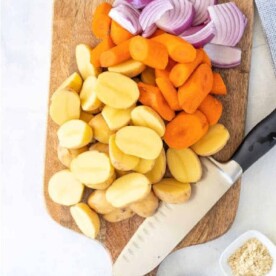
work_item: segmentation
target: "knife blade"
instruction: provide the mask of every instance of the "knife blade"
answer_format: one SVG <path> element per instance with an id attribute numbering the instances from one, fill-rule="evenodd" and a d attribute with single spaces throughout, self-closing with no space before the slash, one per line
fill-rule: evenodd
<path id="1" fill-rule="evenodd" d="M 246 137 L 230 161 L 226 163 L 220 163 L 211 158 L 201 158 L 203 169 L 203 176 L 201 180 L 192 186 L 192 196 L 186 203 L 180 204 L 172 204 L 162 203 L 155 215 L 146 219 L 137 230 L 117 259 L 113 266 L 113 276 L 142 276 L 154 269 L 177 245 L 192 229 L 216 203 L 242 174 L 246 170 L 256 161 L 276 144 L 276 108 L 272 113 L 260 122 Z"/>

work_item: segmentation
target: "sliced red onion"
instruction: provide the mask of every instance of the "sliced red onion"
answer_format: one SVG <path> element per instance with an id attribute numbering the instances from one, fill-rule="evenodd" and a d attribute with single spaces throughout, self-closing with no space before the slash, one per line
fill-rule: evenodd
<path id="1" fill-rule="evenodd" d="M 112 4 L 113 7 L 117 7 L 119 5 L 124 4 L 122 5 L 127 5 L 131 7 L 132 7 L 130 3 L 126 0 L 114 0 L 114 2 Z"/>
<path id="2" fill-rule="evenodd" d="M 210 43 L 206 45 L 205 44 L 204 49 L 208 55 L 211 60 L 213 66 L 219 68 L 230 68 L 238 66 L 241 62 L 241 49 L 236 47 L 232 47 L 214 44 Z"/>
<path id="3" fill-rule="evenodd" d="M 233 2 L 228 2 L 230 3 L 221 4 L 213 6 L 209 6 L 208 9 L 211 20 L 214 22 L 217 32 L 215 36 L 211 42 L 217 44 L 228 46 L 235 46 L 240 40 L 244 32 L 245 27 L 247 22 L 247 20 L 245 16 Z"/>
<path id="4" fill-rule="evenodd" d="M 109 13 L 109 16 L 120 25 L 127 30 L 132 34 L 135 35 L 141 32 L 142 31 L 141 27 L 139 23 L 139 18 L 140 14 L 139 11 L 127 5 L 126 5 L 121 4 L 111 9 Z"/>
<path id="5" fill-rule="evenodd" d="M 195 9 L 195 16 L 192 25 L 195 26 L 199 25 L 206 22 L 208 19 L 208 9 L 207 11 L 208 6 L 216 5 L 217 4 L 217 0 L 190 0 L 190 1 L 193 5 Z"/>
<path id="6" fill-rule="evenodd" d="M 180 34 L 191 26 L 194 17 L 195 11 L 192 3 L 187 0 L 170 0 L 171 3 L 173 7 L 173 9 L 169 10 L 163 14 L 161 18 L 157 21 L 156 20 L 156 25 L 161 29 L 172 34 L 178 35 Z"/>
<path id="7" fill-rule="evenodd" d="M 145 30 L 152 25 L 156 23 L 163 15 L 163 14 L 169 10 L 173 9 L 173 7 L 169 0 L 155 0 L 151 2 L 143 9 L 139 18 L 140 24 L 141 25 L 143 30 Z"/>
<path id="8" fill-rule="evenodd" d="M 195 47 L 198 48 L 202 47 L 206 44 L 210 42 L 214 37 L 216 33 L 216 29 L 214 24 L 213 21 L 211 21 L 206 25 L 202 25 L 194 27 L 192 27 L 180 35 L 180 37 L 190 43 Z"/>
<path id="9" fill-rule="evenodd" d="M 148 37 L 150 36 L 156 31 L 157 27 L 154 23 L 153 25 L 150 26 L 143 31 L 142 36 L 144 37 Z"/>
<path id="10" fill-rule="evenodd" d="M 134 8 L 139 9 L 143 8 L 151 2 L 154 0 L 127 0 L 127 2 L 129 2 Z"/>

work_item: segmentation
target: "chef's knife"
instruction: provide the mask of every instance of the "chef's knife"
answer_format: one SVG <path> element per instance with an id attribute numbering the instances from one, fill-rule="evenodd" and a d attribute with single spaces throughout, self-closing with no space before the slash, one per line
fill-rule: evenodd
<path id="1" fill-rule="evenodd" d="M 276 144 L 276 108 L 274 111 L 253 128 L 243 141 L 240 146 L 228 163 L 220 163 L 211 158 L 201 158 L 204 172 L 201 180 L 197 183 L 193 185 L 192 196 L 188 202 L 181 204 L 169 204 L 163 203 L 159 208 L 155 215 L 146 219 L 140 226 L 121 253 L 113 266 L 113 276 L 142 276 L 154 269 L 177 245 L 205 215 L 245 171 L 256 161 Z"/>

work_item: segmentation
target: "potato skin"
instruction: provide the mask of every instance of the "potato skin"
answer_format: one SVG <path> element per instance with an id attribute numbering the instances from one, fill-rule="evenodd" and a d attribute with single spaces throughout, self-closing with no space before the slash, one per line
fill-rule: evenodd
<path id="1" fill-rule="evenodd" d="M 115 209 L 115 210 L 107 214 L 103 215 L 103 217 L 106 221 L 114 223 L 116 222 L 120 222 L 121 221 L 129 218 L 133 216 L 134 216 L 134 212 L 129 208 L 127 207 L 125 208 L 119 209 Z"/>
<path id="2" fill-rule="evenodd" d="M 107 214 L 115 210 L 115 208 L 108 202 L 107 201 L 105 195 L 106 191 L 104 190 L 96 190 L 92 192 L 88 198 L 87 203 L 89 206 L 91 208 L 100 214 Z"/>

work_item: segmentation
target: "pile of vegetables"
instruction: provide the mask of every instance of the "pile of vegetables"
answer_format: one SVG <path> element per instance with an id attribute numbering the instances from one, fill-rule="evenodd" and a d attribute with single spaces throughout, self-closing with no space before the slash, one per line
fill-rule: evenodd
<path id="1" fill-rule="evenodd" d="M 239 32 L 235 30 L 227 36 L 223 36 L 223 30 L 215 26 L 232 10 L 230 23 L 241 13 L 233 3 L 216 5 L 215 1 L 137 0 L 116 0 L 112 6 L 108 3 L 102 3 L 95 10 L 92 22 L 92 33 L 102 41 L 93 48 L 89 45 L 79 44 L 76 48 L 76 61 L 79 72 L 75 72 L 64 81 L 52 95 L 49 113 L 51 118 L 59 127 L 57 131 L 58 141 L 57 155 L 59 160 L 66 168 L 54 174 L 49 181 L 48 190 L 50 198 L 56 203 L 70 207 L 71 215 L 82 232 L 90 238 L 95 238 L 100 230 L 100 216 L 110 222 L 117 222 L 131 217 L 136 214 L 143 217 L 151 216 L 157 210 L 160 200 L 172 204 L 183 203 L 189 199 L 192 192 L 191 183 L 195 183 L 201 179 L 202 169 L 198 156 L 209 156 L 215 154 L 225 146 L 230 136 L 228 130 L 218 122 L 222 114 L 223 107 L 216 95 L 227 95 L 227 88 L 220 74 L 212 71 L 212 64 L 208 53 L 214 53 L 212 63 L 225 68 L 239 64 L 240 53 L 224 59 L 222 54 L 236 53 L 237 49 L 232 47 L 240 40 L 246 21 L 241 15 L 235 25 Z M 90 194 L 86 203 L 82 201 L 84 189 L 89 190 Z M 225 24 L 231 29 L 231 24 Z"/>

